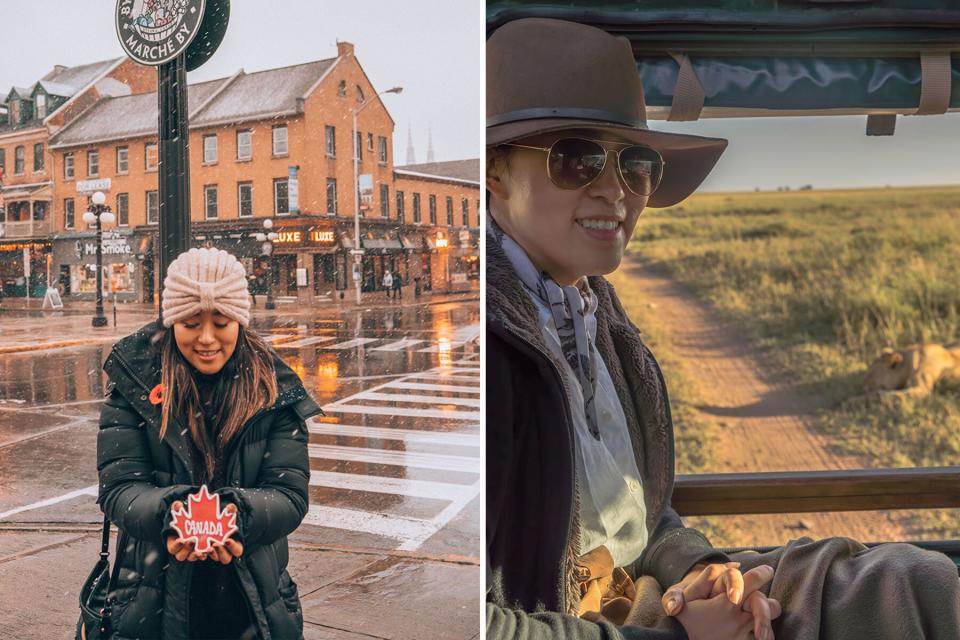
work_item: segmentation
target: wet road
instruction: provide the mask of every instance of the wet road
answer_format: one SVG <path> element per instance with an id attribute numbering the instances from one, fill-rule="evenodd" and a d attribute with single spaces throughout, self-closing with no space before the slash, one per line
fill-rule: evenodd
<path id="1" fill-rule="evenodd" d="M 310 420 L 311 509 L 294 538 L 313 543 L 475 558 L 479 556 L 480 430 L 479 310 L 476 301 L 352 311 L 342 314 L 302 312 L 255 319 L 254 326 L 302 378 L 327 415 Z M 112 345 L 108 343 L 0 355 L 0 523 L 97 523 L 102 517 L 94 501 L 96 490 L 95 448 L 98 412 L 106 380 L 101 367 Z"/>

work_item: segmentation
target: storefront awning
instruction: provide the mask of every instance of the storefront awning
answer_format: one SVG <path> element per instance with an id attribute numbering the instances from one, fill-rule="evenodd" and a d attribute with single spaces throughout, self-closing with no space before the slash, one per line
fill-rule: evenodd
<path id="1" fill-rule="evenodd" d="M 28 199 L 40 197 L 45 197 L 52 198 L 52 189 L 50 185 L 45 184 L 43 185 L 10 185 L 0 189 L 0 199 L 8 201 L 22 199 Z"/>
<path id="2" fill-rule="evenodd" d="M 361 237 L 362 246 L 366 249 L 379 249 L 383 250 L 392 249 L 402 249 L 403 245 L 390 231 L 369 230 L 365 235 Z"/>
<path id="3" fill-rule="evenodd" d="M 355 248 L 354 238 L 346 233 L 339 233 L 340 243 L 343 249 L 347 250 L 351 250 Z"/>

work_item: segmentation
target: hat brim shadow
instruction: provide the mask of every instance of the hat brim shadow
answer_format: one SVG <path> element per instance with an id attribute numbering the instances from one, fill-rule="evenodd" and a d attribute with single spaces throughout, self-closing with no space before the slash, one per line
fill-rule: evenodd
<path id="1" fill-rule="evenodd" d="M 631 142 L 651 147 L 660 153 L 665 163 L 663 178 L 656 192 L 649 197 L 647 206 L 654 208 L 668 207 L 679 203 L 696 190 L 714 167 L 728 144 L 726 139 L 662 132 L 591 120 L 580 120 L 565 118 L 516 121 L 486 128 L 486 147 L 492 147 L 535 135 L 571 129 L 596 129 L 611 132 Z"/>

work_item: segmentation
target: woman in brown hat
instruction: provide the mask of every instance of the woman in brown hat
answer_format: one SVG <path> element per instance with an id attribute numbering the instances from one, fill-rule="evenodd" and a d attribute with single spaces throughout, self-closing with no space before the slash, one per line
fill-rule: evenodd
<path id="1" fill-rule="evenodd" d="M 603 276 L 617 268 L 643 207 L 667 207 L 684 199 L 703 181 L 725 148 L 726 140 L 655 132 L 647 129 L 642 90 L 629 43 L 595 28 L 558 20 L 532 19 L 507 23 L 487 43 L 487 360 L 487 638 L 608 638 L 773 639 L 773 627 L 785 638 L 889 638 L 958 637 L 958 580 L 949 559 L 906 545 L 891 545 L 866 553 L 862 545 L 843 539 L 793 542 L 771 554 L 740 557 L 744 571 L 694 529 L 685 528 L 670 504 L 674 465 L 672 425 L 663 374 Z M 937 589 L 952 605 L 932 623 Z M 884 593 L 871 578 L 879 567 L 894 586 Z M 893 557 L 901 560 L 900 570 L 885 570 Z"/>

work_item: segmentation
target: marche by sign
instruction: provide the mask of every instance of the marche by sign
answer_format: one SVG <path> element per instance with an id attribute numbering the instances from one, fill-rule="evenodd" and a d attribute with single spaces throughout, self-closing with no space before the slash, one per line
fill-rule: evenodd
<path id="1" fill-rule="evenodd" d="M 116 30 L 123 49 L 132 59 L 141 64 L 154 66 L 168 62 L 187 49 L 199 32 L 205 9 L 206 0 L 118 0 L 116 8 Z"/>

